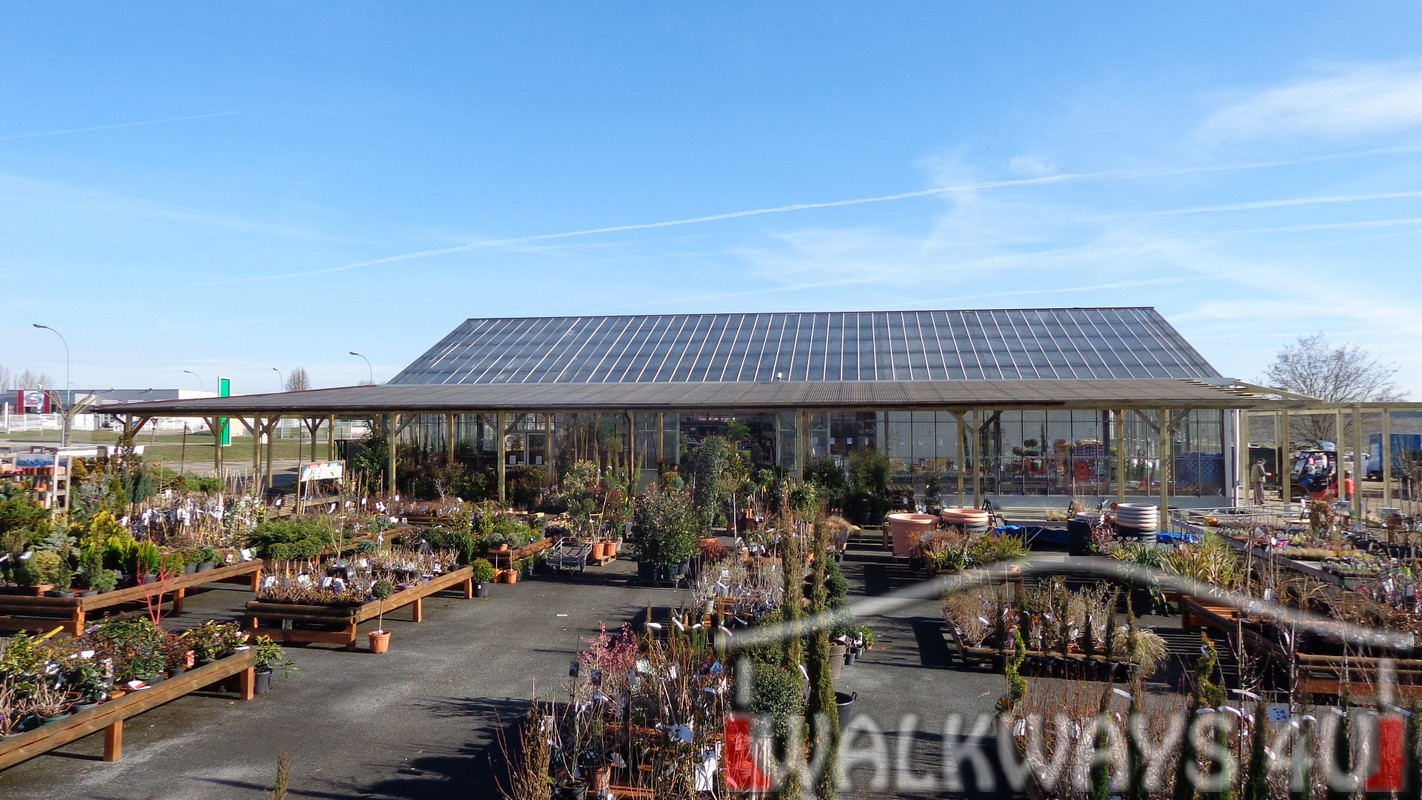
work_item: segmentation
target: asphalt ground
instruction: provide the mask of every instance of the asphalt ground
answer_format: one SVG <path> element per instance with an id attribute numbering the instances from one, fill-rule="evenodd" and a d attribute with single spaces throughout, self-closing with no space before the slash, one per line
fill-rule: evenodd
<path id="1" fill-rule="evenodd" d="M 642 620 L 650 607 L 656 619 L 689 601 L 688 591 L 632 585 L 636 563 L 620 560 L 575 577 L 541 576 L 512 585 L 493 585 L 489 597 L 467 600 L 453 593 L 425 600 L 425 622 L 409 622 L 409 608 L 387 615 L 385 627 L 394 632 L 389 653 L 378 655 L 323 645 L 287 647 L 300 671 L 247 704 L 219 692 L 191 695 L 127 721 L 122 760 L 103 764 L 101 733 L 0 772 L 0 797 L 33 800 L 207 800 L 255 800 L 269 797 L 280 751 L 291 754 L 291 798 L 396 798 L 407 800 L 498 797 L 494 777 L 503 773 L 503 756 L 495 731 L 521 716 L 530 698 L 557 699 L 570 660 L 603 622 L 610 628 Z M 858 694 L 846 711 L 849 786 L 845 797 L 941 797 L 952 786 L 954 717 L 970 722 L 991 709 L 1006 685 L 999 674 L 950 670 L 937 598 L 909 601 L 860 619 L 877 632 L 877 646 L 856 664 L 844 667 L 837 689 Z M 905 567 L 877 549 L 851 549 L 844 565 L 852 602 L 879 599 L 918 582 Z M 165 620 L 173 628 L 210 619 L 238 619 L 251 593 L 237 584 L 223 584 L 189 597 L 187 614 Z"/>

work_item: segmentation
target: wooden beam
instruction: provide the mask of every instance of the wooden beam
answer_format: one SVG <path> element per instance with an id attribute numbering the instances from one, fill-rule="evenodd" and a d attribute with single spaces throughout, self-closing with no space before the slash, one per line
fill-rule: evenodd
<path id="1" fill-rule="evenodd" d="M 1126 495 L 1126 478 L 1125 463 L 1126 463 L 1125 413 L 1124 409 L 1117 409 L 1112 412 L 1114 418 L 1116 433 L 1114 440 L 1116 450 L 1117 502 L 1124 503 Z"/>
<path id="2" fill-rule="evenodd" d="M 446 424 L 445 456 L 444 461 L 446 465 L 453 464 L 455 460 L 455 446 L 456 438 L 457 414 L 451 412 L 445 414 Z"/>
<path id="3" fill-rule="evenodd" d="M 498 497 L 500 504 L 505 504 L 507 495 L 506 490 L 506 438 L 508 426 L 508 413 L 504 411 L 497 411 L 496 416 L 496 454 L 497 458 L 496 471 L 496 479 L 498 486 Z"/>
<path id="4" fill-rule="evenodd" d="M 384 423 L 387 434 L 388 453 L 387 458 L 387 494 L 394 496 L 396 492 L 396 437 L 403 428 L 400 424 L 402 414 L 398 413 L 384 415 Z"/>

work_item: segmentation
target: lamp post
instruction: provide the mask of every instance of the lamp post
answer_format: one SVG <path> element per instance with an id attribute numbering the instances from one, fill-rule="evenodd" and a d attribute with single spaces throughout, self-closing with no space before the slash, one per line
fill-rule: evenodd
<path id="1" fill-rule="evenodd" d="M 279 392 L 284 391 L 285 387 L 284 379 L 280 370 L 276 367 L 272 367 L 272 370 L 277 373 L 279 382 L 278 390 Z"/>
<path id="2" fill-rule="evenodd" d="M 72 406 L 72 391 L 70 381 L 70 351 L 66 340 L 60 332 L 50 326 L 37 323 L 32 323 L 35 328 L 50 330 L 56 334 L 62 341 L 66 354 L 66 388 L 64 408 L 62 410 L 61 447 L 67 447 L 69 428 L 69 410 Z"/>
<path id="3" fill-rule="evenodd" d="M 349 351 L 349 354 L 353 356 L 359 357 L 366 362 L 368 369 L 369 382 L 372 386 L 375 384 L 373 377 L 373 369 L 369 360 L 369 359 L 359 352 Z"/>
<path id="4" fill-rule="evenodd" d="M 205 391 L 203 381 L 200 375 L 195 372 L 190 370 L 185 369 L 181 372 L 192 375 L 198 380 L 199 386 L 199 391 Z"/>

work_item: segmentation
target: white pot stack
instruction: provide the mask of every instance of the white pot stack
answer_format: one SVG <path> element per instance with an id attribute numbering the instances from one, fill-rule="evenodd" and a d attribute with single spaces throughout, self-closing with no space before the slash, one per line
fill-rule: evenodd
<path id="1" fill-rule="evenodd" d="M 1136 531 L 1142 533 L 1152 533 L 1160 530 L 1159 506 L 1150 504 L 1119 504 L 1116 508 L 1116 520 L 1118 528 Z"/>
<path id="2" fill-rule="evenodd" d="M 961 528 L 970 533 L 985 533 L 991 528 L 991 516 L 988 511 L 970 508 L 945 508 L 940 512 L 940 516 L 947 525 Z"/>

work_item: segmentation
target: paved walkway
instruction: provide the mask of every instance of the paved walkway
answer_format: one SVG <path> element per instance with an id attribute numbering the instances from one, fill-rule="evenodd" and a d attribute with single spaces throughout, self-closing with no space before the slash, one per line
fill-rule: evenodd
<path id="1" fill-rule="evenodd" d="M 426 601 L 425 623 L 410 623 L 407 609 L 387 616 L 386 627 L 394 631 L 390 653 L 379 656 L 317 645 L 287 648 L 302 671 L 248 704 L 213 694 L 187 697 L 135 718 L 126 726 L 124 759 L 109 765 L 98 760 L 103 738 L 97 735 L 0 773 L 0 798 L 130 800 L 266 800 L 280 750 L 292 754 L 292 798 L 399 798 L 407 800 L 497 797 L 490 776 L 503 759 L 493 733 L 500 721 L 518 718 L 530 697 L 556 698 L 569 661 L 603 620 L 610 628 L 690 601 L 686 590 L 629 586 L 636 564 L 620 560 L 576 580 L 551 576 L 491 587 L 490 597 L 465 600 L 454 595 Z M 1000 675 L 946 671 L 938 601 L 930 598 L 863 620 L 878 632 L 878 644 L 863 661 L 845 668 L 838 688 L 859 693 L 850 717 L 863 716 L 858 726 L 881 730 L 892 763 L 903 749 L 904 765 L 916 774 L 941 774 L 945 716 L 986 711 L 1004 687 Z M 882 552 L 853 550 L 845 564 L 853 602 L 914 582 L 907 570 Z M 237 618 L 250 593 L 235 585 L 223 585 L 189 599 L 188 614 L 171 622 Z M 858 787 L 851 796 L 923 796 L 923 790 L 895 791 L 905 783 L 891 774 L 883 792 L 867 791 L 876 772 L 863 762 L 850 774 Z M 860 736 L 861 750 L 880 741 Z"/>

